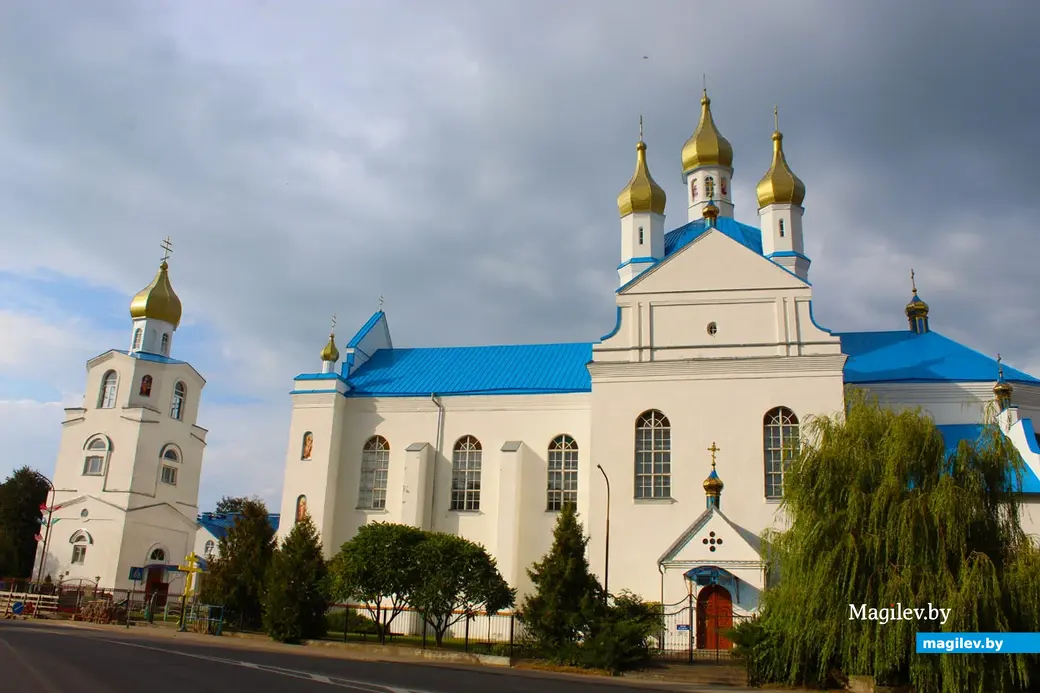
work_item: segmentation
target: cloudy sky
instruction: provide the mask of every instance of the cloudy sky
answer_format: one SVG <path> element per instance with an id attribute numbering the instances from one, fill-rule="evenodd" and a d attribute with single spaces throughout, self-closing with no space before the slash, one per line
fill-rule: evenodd
<path id="1" fill-rule="evenodd" d="M 805 228 L 817 320 L 833 329 L 901 329 L 912 266 L 936 330 L 1039 375 L 1036 220 L 1040 217 L 1037 123 L 1040 8 L 1028 2 L 744 2 L 572 0 L 393 2 L 234 0 L 2 0 L 0 15 L 0 434 L 5 442 L 0 477 L 22 464 L 52 471 L 64 407 L 81 403 L 86 358 L 129 343 L 128 299 L 154 276 L 163 236 L 175 241 L 170 274 L 186 310 L 173 355 L 190 361 L 209 379 L 199 423 L 210 430 L 200 505 L 206 510 L 222 494 L 257 494 L 273 502 L 279 498 L 293 375 L 316 368 L 332 312 L 350 334 L 385 300 L 395 344 L 405 346 L 593 340 L 611 329 L 619 245 L 616 194 L 631 174 L 640 113 L 645 119 L 651 169 L 670 195 L 670 228 L 684 220 L 679 150 L 696 126 L 702 74 L 706 74 L 717 125 L 734 145 L 737 219 L 755 224 L 754 186 L 769 164 L 773 103 L 778 103 L 789 163 L 807 185 Z"/>

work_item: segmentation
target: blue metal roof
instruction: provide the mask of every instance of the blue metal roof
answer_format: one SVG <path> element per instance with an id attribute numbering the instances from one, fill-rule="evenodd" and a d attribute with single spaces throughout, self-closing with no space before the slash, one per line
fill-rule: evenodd
<path id="1" fill-rule="evenodd" d="M 496 394 L 542 394 L 591 392 L 591 378 L 586 366 L 592 357 L 592 343 L 578 343 L 504 346 L 380 349 L 349 378 L 351 390 L 348 396 L 407 396 Z"/>
<path id="2" fill-rule="evenodd" d="M 229 528 L 233 525 L 240 513 L 216 513 L 208 512 L 200 515 L 197 519 L 198 524 L 206 529 L 218 540 L 226 536 Z M 279 529 L 280 519 L 280 514 L 269 514 L 268 520 L 275 531 Z"/>
<path id="3" fill-rule="evenodd" d="M 842 350 L 848 357 L 844 369 L 845 382 L 851 384 L 891 382 L 995 382 L 998 374 L 998 363 L 993 359 L 935 332 L 916 334 L 907 329 L 896 331 L 839 333 Z M 1004 365 L 1005 379 L 1013 382 L 1038 384 L 1040 380 L 1023 372 Z"/>
<path id="4" fill-rule="evenodd" d="M 763 253 L 761 231 L 757 228 L 738 222 L 734 218 L 720 216 L 716 220 L 715 228 L 728 237 L 760 255 Z M 665 234 L 665 257 L 670 256 L 705 233 L 709 228 L 705 219 L 698 219 Z"/>
<path id="5" fill-rule="evenodd" d="M 980 440 L 984 431 L 984 426 L 980 424 L 954 424 L 937 426 L 943 436 L 947 449 L 947 454 L 951 455 L 955 453 L 960 443 L 964 441 L 974 444 Z M 1012 471 L 1012 486 L 1015 490 L 1026 493 L 1040 493 L 1040 479 L 1027 464 L 1022 471 L 1021 486 L 1016 475 Z M 1029 429 L 1032 430 L 1031 421 L 1025 419 L 1024 424 L 1029 424 Z"/>

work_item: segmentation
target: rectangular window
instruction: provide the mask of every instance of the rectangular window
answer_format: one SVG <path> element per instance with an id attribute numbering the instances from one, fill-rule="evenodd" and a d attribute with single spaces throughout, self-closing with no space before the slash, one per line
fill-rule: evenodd
<path id="1" fill-rule="evenodd" d="M 161 481 L 166 484 L 172 485 L 176 485 L 177 479 L 177 468 L 163 465 L 161 473 Z"/>
<path id="2" fill-rule="evenodd" d="M 86 459 L 84 464 L 83 475 L 99 476 L 103 474 L 104 461 L 104 457 L 100 456 L 88 456 Z"/>
<path id="3" fill-rule="evenodd" d="M 479 460 L 475 465 L 470 461 L 465 460 L 455 466 L 452 473 L 451 502 L 451 510 L 464 511 L 480 511 L 481 472 Z"/>
<path id="4" fill-rule="evenodd" d="M 388 475 L 388 468 L 380 464 L 380 460 L 374 456 L 363 455 L 362 462 L 358 507 L 366 509 L 385 509 Z"/>
<path id="5" fill-rule="evenodd" d="M 76 564 L 83 564 L 84 562 L 87 548 L 86 545 L 75 545 L 73 546 L 71 563 Z"/>

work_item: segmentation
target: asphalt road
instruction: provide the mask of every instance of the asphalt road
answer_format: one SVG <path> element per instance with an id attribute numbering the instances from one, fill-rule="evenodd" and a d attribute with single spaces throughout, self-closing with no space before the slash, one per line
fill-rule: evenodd
<path id="1" fill-rule="evenodd" d="M 37 622 L 0 621 L 0 692 L 13 693 L 226 693 L 237 690 L 252 693 L 333 693 L 337 690 L 373 693 L 521 693 L 603 693 L 604 689 L 621 693 L 660 688 L 613 684 L 601 678 L 579 681 L 505 671 L 482 670 L 426 665 L 359 661 L 310 655 L 212 646 L 105 630 L 76 629 Z M 730 688 L 697 688 L 704 691 L 734 691 Z"/>

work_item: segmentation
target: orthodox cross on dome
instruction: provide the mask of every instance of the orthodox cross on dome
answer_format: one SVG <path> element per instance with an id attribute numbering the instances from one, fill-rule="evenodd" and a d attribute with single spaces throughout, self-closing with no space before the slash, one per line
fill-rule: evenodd
<path id="1" fill-rule="evenodd" d="M 913 293 L 916 294 L 917 290 L 915 280 L 915 273 L 913 269 L 911 269 L 910 273 Z"/>
<path id="2" fill-rule="evenodd" d="M 332 314 L 331 325 L 331 332 L 334 333 L 336 325 L 337 317 L 335 313 Z"/>
<path id="3" fill-rule="evenodd" d="M 640 115 L 639 120 L 639 142 L 643 142 L 643 117 L 644 116 Z"/>
<path id="4" fill-rule="evenodd" d="M 707 449 L 711 453 L 712 457 L 712 466 L 714 470 L 716 463 L 716 453 L 722 450 L 718 448 L 715 442 L 713 440 L 712 446 Z"/>
<path id="5" fill-rule="evenodd" d="M 778 117 L 778 106 L 774 104 L 774 128 L 776 132 L 779 132 Z"/>
<path id="6" fill-rule="evenodd" d="M 1002 360 L 1001 356 L 998 352 L 996 360 L 998 367 L 998 377 L 1003 380 L 1003 375 Z"/>
<path id="7" fill-rule="evenodd" d="M 168 235 L 161 244 L 161 248 L 165 251 L 161 261 L 164 263 L 166 263 L 173 251 L 171 238 Z"/>
<path id="8" fill-rule="evenodd" d="M 384 297 L 381 295 L 379 298 L 378 306 L 380 313 L 383 309 L 384 305 Z"/>

